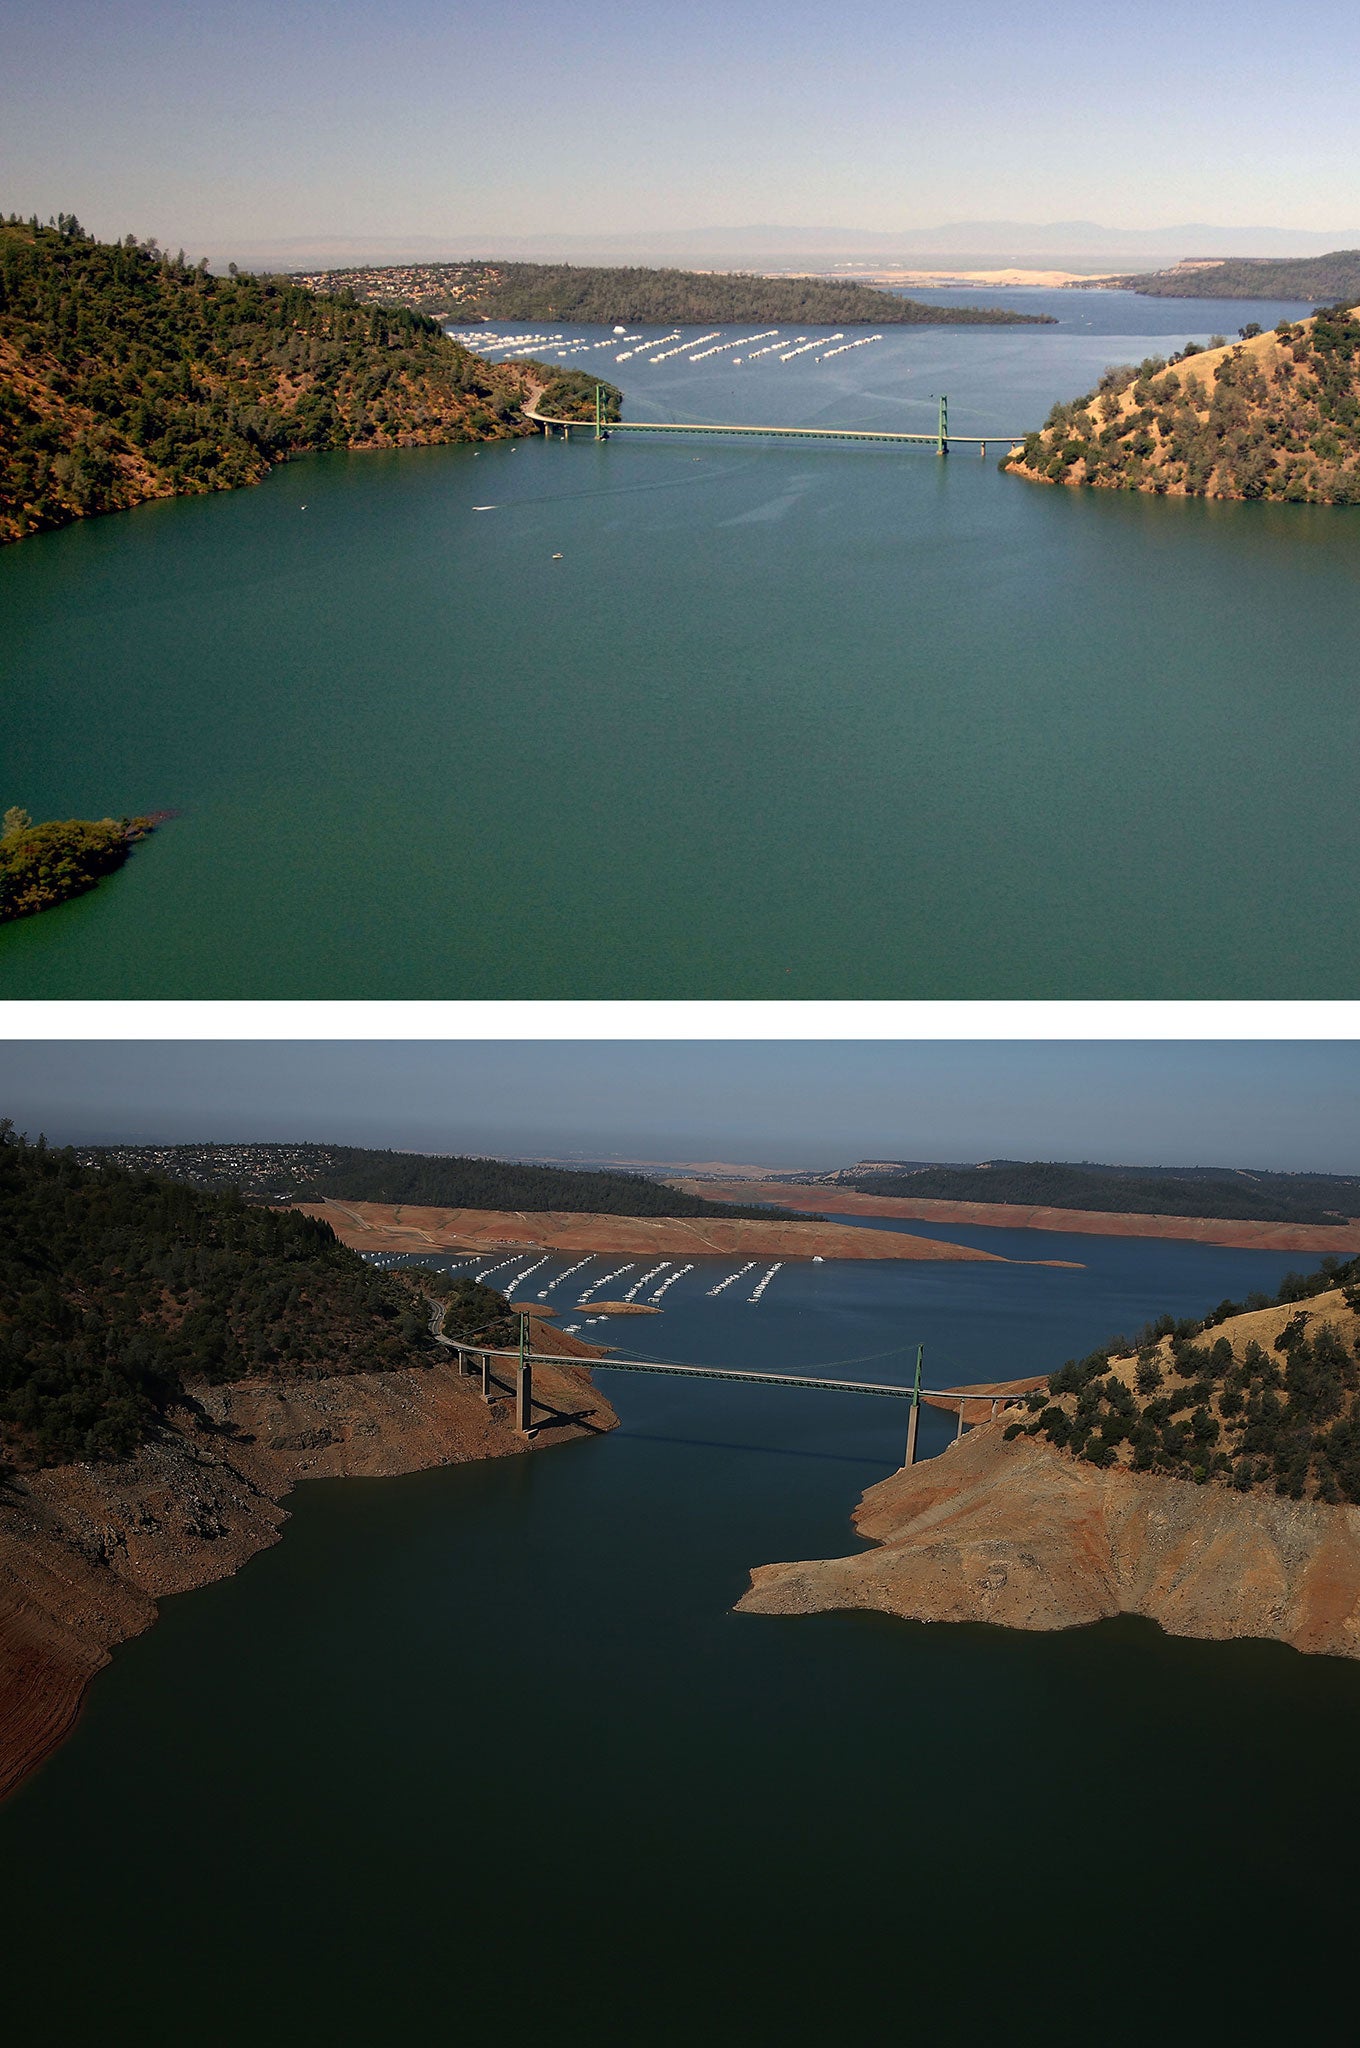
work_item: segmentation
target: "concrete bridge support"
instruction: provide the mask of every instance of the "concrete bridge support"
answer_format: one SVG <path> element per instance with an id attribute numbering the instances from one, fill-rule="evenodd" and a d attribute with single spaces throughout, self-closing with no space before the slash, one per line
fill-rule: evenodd
<path id="1" fill-rule="evenodd" d="M 923 1346 L 918 1346 L 911 1404 L 909 1411 L 907 1438 L 903 1467 L 908 1468 L 916 1463 L 919 1421 L 921 1402 L 921 1389 L 923 1362 Z"/>
<path id="2" fill-rule="evenodd" d="M 528 1317 L 521 1312 L 520 1319 L 519 1354 L 516 1393 L 516 1427 L 520 1434 L 527 1434 L 531 1428 L 532 1400 L 532 1367 L 528 1355 Z"/>

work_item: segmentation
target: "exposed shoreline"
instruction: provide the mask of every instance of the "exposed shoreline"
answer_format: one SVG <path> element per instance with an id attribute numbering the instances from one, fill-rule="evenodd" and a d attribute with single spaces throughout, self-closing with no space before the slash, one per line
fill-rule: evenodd
<path id="1" fill-rule="evenodd" d="M 734 1257 L 873 1259 L 1014 1262 L 978 1248 L 850 1225 L 797 1220 L 706 1217 L 630 1217 L 588 1213 L 491 1211 L 328 1200 L 293 1205 L 326 1221 L 344 1243 L 355 1249 L 415 1254 L 437 1250 L 635 1253 L 643 1256 L 676 1254 Z M 1037 1261 L 1051 1266 L 1071 1263 L 1062 1261 Z"/>
<path id="2" fill-rule="evenodd" d="M 1176 1239 L 1237 1248 L 1354 1256 L 1360 1253 L 1360 1219 L 1328 1226 L 1266 1221 L 1200 1218 L 1067 1209 L 1024 1205 L 879 1196 L 848 1189 L 742 1181 L 727 1184 L 676 1179 L 674 1186 L 713 1200 L 756 1202 L 777 1200 L 789 1208 L 929 1222 L 1043 1230 L 1061 1233 Z"/>
<path id="3" fill-rule="evenodd" d="M 603 1355 L 597 1348 L 535 1323 L 533 1347 L 562 1357 L 562 1366 L 535 1365 L 535 1404 L 546 1412 L 531 1443 L 515 1431 L 513 1389 L 503 1374 L 488 1405 L 448 1355 L 398 1371 L 282 1381 L 246 1381 L 193 1391 L 205 1414 L 202 1424 L 182 1416 L 126 1462 L 58 1466 L 12 1476 L 0 1489 L 0 1802 L 19 1788 L 76 1726 L 88 1685 L 119 1645 L 155 1623 L 160 1599 L 233 1574 L 254 1554 L 278 1541 L 289 1513 L 281 1504 L 300 1480 L 316 1477 L 389 1477 L 430 1467 L 538 1451 L 615 1428 L 618 1417 L 582 1367 Z"/>
<path id="4" fill-rule="evenodd" d="M 981 1425 L 951 1449 L 868 1488 L 853 1516 L 856 1532 L 880 1547 L 844 1558 L 757 1566 L 738 1612 L 792 1614 L 867 1609 L 921 1622 L 986 1622 L 1035 1632 L 1075 1628 L 1124 1613 L 1149 1617 L 1170 1634 L 1211 1639 L 1272 1638 L 1307 1653 L 1360 1658 L 1360 1509 L 1196 1486 L 1184 1480 L 1080 1465 L 1036 1438 L 1005 1444 L 1002 1420 Z"/>
<path id="5" fill-rule="evenodd" d="M 1100 1462 L 1070 1455 L 1044 1435 L 1018 1431 L 1004 1413 L 985 1421 L 945 1451 L 866 1489 L 853 1515 L 856 1531 L 878 1548 L 839 1558 L 756 1567 L 738 1608 L 748 1612 L 797 1613 L 863 1608 L 918 1621 L 987 1622 L 1036 1632 L 1074 1628 L 1122 1613 L 1147 1617 L 1171 1634 L 1218 1640 L 1271 1638 L 1307 1653 L 1360 1658 L 1360 1507 L 1253 1485 L 1244 1491 L 1220 1474 L 1197 1481 L 1163 1469 L 1139 1469 L 1122 1455 Z M 1299 1319 L 1293 1301 L 1232 1317 L 1212 1329 L 1245 1352 L 1252 1342 L 1278 1357 L 1280 1336 Z M 1307 1317 L 1317 1330 L 1329 1326 L 1350 1354 L 1357 1335 L 1357 1314 L 1338 1290 L 1308 1298 Z M 1134 1358 L 1109 1359 L 1110 1372 L 1131 1384 Z"/>

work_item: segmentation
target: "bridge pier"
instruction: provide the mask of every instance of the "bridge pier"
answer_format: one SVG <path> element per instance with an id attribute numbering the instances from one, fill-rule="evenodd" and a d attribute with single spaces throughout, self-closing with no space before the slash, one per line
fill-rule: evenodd
<path id="1" fill-rule="evenodd" d="M 956 1444 L 961 1439 L 964 1429 L 964 1417 L 965 1401 L 961 1396 L 958 1403 L 956 1435 L 954 1440 Z"/>
<path id="2" fill-rule="evenodd" d="M 483 1400 L 489 1403 L 491 1396 L 491 1358 L 489 1352 L 483 1351 L 481 1355 L 481 1392 Z"/>
<path id="3" fill-rule="evenodd" d="M 520 1318 L 519 1355 L 516 1394 L 516 1427 L 519 1433 L 527 1435 L 531 1426 L 532 1398 L 532 1367 L 528 1359 L 527 1316 L 521 1311 Z"/>
<path id="4" fill-rule="evenodd" d="M 918 1345 L 912 1396 L 909 1412 L 904 1464 L 904 1469 L 911 1468 L 916 1461 L 921 1394 L 921 1386 L 923 1362 L 923 1345 Z"/>

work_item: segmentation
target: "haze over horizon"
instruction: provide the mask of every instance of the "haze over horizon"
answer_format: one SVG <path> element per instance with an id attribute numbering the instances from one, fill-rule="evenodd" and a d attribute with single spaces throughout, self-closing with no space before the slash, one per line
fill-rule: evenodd
<path id="1" fill-rule="evenodd" d="M 892 243 L 896 252 L 1071 254 L 1311 253 L 1334 245 L 1360 222 L 1360 171 L 1338 162 L 1336 138 L 1350 130 L 1360 22 L 1333 0 L 1294 16 L 1254 0 L 1196 18 L 1208 65 L 1170 61 L 1163 39 L 1130 36 L 1127 23 L 1070 0 L 1024 16 L 994 0 L 963 0 L 951 10 L 864 0 L 830 11 L 803 0 L 730 6 L 697 0 L 684 16 L 607 1 L 589 20 L 548 0 L 526 0 L 496 15 L 428 0 L 303 0 L 286 10 L 248 0 L 225 12 L 191 0 L 69 0 L 61 9 L 10 11 L 0 102 L 0 193 L 7 211 L 75 211 L 95 233 L 152 235 L 223 263 L 292 250 L 300 266 L 323 251 L 505 255 L 528 249 L 700 253 L 725 240 L 759 254 Z M 1044 238 L 1116 222 L 1085 252 Z M 1178 247 L 1186 232 L 1221 238 L 1218 250 Z"/>
<path id="2" fill-rule="evenodd" d="M 1006 1158 L 1353 1173 L 1360 1168 L 1355 1146 L 1360 1050 L 1346 1042 L 583 1042 L 117 1042 L 9 1044 L 1 1114 L 57 1144 L 313 1141 L 499 1156 L 665 1161 L 705 1159 L 775 1168 L 835 1168 L 864 1156 L 963 1161 Z"/>

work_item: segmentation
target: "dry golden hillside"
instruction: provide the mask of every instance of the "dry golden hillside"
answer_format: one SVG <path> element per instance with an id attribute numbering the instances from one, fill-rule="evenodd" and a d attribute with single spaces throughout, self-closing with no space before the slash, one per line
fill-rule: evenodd
<path id="1" fill-rule="evenodd" d="M 1230 1485 L 1241 1492 L 1263 1489 L 1295 1499 L 1360 1504 L 1360 1278 L 1355 1263 L 1334 1276 L 1342 1283 L 1329 1290 L 1208 1321 L 1193 1336 L 1176 1330 L 1153 1335 L 1124 1357 L 1096 1352 L 1052 1374 L 1047 1393 L 1030 1395 L 1031 1421 L 1007 1425 L 1006 1436 L 1034 1435 L 1089 1463 Z"/>
<path id="2" fill-rule="evenodd" d="M 1266 499 L 1315 504 L 1360 505 L 1360 321 L 1355 310 L 1336 306 L 1312 317 L 1211 350 L 1190 349 L 1167 362 L 1157 357 L 1106 372 L 1095 391 L 1053 409 L 1045 426 L 1004 459 L 1002 467 L 1037 481 L 1226 499 Z"/>

